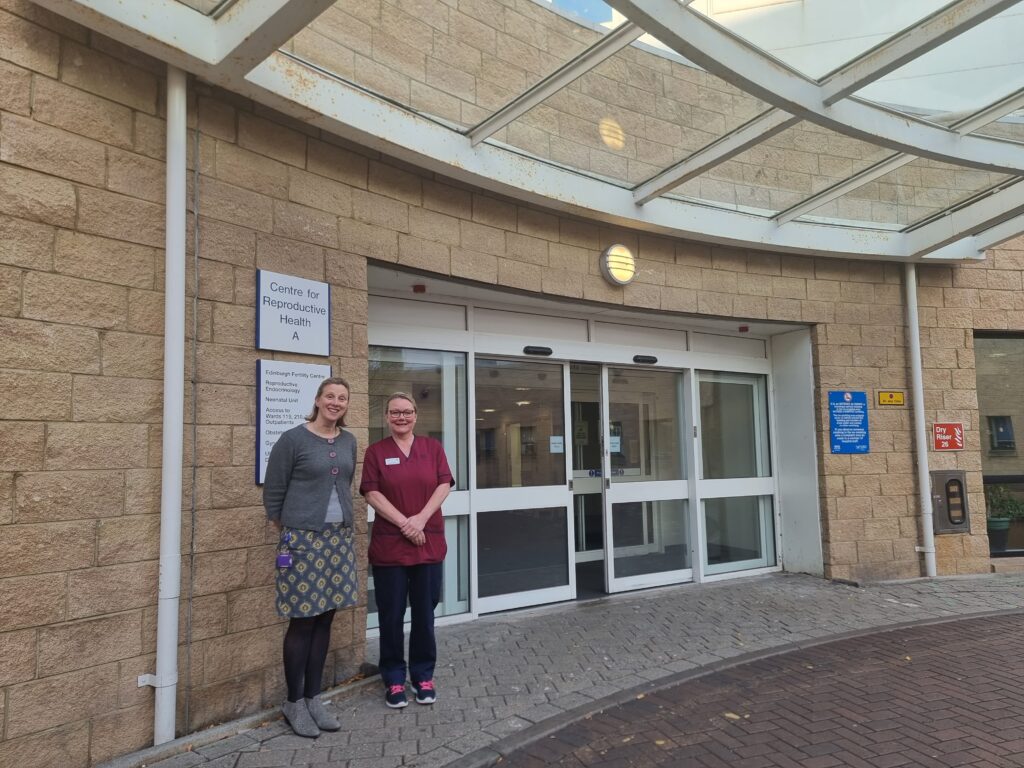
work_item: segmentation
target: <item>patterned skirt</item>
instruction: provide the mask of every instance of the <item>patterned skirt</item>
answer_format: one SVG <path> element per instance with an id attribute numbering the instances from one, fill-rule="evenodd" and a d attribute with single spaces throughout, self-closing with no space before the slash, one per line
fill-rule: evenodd
<path id="1" fill-rule="evenodd" d="M 276 588 L 278 614 L 285 618 L 311 617 L 336 609 L 355 606 L 358 595 L 358 576 L 351 528 L 344 528 L 338 524 L 327 524 L 322 532 L 285 527 L 284 532 L 288 539 L 287 551 L 292 554 L 292 566 L 277 569 Z"/>

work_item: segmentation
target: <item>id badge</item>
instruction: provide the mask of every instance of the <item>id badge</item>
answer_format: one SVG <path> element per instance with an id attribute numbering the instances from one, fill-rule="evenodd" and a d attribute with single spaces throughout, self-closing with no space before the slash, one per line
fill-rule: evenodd
<path id="1" fill-rule="evenodd" d="M 280 550 L 276 557 L 276 567 L 281 568 L 290 568 L 293 564 L 293 554 L 287 549 L 292 543 L 293 537 L 291 531 L 286 531 L 282 533 L 280 544 Z"/>

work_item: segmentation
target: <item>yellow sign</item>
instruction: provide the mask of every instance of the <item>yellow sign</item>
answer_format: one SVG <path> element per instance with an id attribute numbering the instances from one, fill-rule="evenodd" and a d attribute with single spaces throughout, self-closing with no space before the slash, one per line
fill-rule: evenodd
<path id="1" fill-rule="evenodd" d="M 883 406 L 905 406 L 905 393 L 902 391 L 878 391 L 877 395 L 878 401 L 878 405 Z"/>

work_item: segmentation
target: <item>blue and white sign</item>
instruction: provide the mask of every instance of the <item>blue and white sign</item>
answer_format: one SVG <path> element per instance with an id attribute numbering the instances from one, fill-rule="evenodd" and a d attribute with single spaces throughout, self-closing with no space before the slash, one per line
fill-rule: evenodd
<path id="1" fill-rule="evenodd" d="M 330 355 L 330 287 L 328 283 L 257 269 L 257 307 L 256 348 L 325 356 Z"/>
<path id="2" fill-rule="evenodd" d="M 830 438 L 831 454 L 849 454 L 870 453 L 870 442 L 866 392 L 844 391 L 829 391 Z"/>
<path id="3" fill-rule="evenodd" d="M 256 484 L 263 484 L 270 451 L 282 433 L 293 427 L 303 423 L 312 409 L 317 390 L 322 380 L 331 376 L 331 367 L 327 365 L 286 362 L 287 361 L 257 360 L 257 382 L 258 386 L 256 444 Z"/>

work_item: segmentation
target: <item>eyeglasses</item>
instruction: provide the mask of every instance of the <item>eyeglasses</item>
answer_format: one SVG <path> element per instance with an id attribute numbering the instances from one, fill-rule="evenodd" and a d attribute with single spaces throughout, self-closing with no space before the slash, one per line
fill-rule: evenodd
<path id="1" fill-rule="evenodd" d="M 415 415 L 416 411 L 412 410 L 388 410 L 388 415 L 393 418 L 410 418 Z"/>

